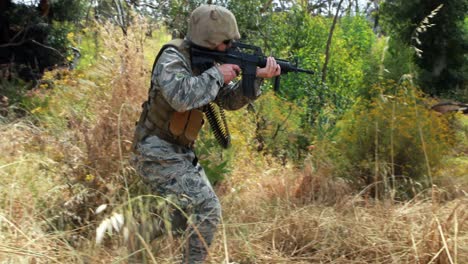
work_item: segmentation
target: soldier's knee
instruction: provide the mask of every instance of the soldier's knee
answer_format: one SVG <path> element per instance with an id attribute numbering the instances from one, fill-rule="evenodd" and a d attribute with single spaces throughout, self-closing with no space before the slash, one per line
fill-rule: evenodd
<path id="1" fill-rule="evenodd" d="M 219 223 L 221 219 L 221 206 L 219 200 L 216 198 L 204 203 L 203 202 L 202 211 L 203 213 L 211 223 L 215 225 L 219 224 Z"/>

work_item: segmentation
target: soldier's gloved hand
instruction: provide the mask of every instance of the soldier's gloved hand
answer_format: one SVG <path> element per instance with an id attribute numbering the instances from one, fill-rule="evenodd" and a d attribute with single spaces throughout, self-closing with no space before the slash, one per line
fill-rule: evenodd
<path id="1" fill-rule="evenodd" d="M 238 65 L 232 64 L 221 64 L 223 65 L 218 65 L 217 67 L 223 75 L 224 77 L 224 83 L 227 84 L 231 82 L 235 77 L 237 77 L 241 70 L 241 69 Z"/>
<path id="2" fill-rule="evenodd" d="M 276 60 L 272 57 L 271 56 L 267 58 L 267 62 L 265 67 L 263 68 L 257 68 L 256 76 L 262 78 L 271 78 L 277 76 L 281 74 L 281 68 L 279 64 L 277 64 Z"/>

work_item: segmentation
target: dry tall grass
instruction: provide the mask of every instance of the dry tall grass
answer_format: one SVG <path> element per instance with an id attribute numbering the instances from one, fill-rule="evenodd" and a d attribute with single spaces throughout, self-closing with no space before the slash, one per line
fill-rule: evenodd
<path id="1" fill-rule="evenodd" d="M 81 152 L 66 142 L 62 142 L 49 135 L 43 130 L 27 122 L 17 122 L 6 125 L 2 125 L 0 131 L 2 156 L 0 160 L 0 173 L 2 180 L 0 184 L 0 201 L 1 205 L 0 214 L 0 257 L 1 263 L 29 263 L 37 261 L 44 263 L 52 263 L 75 262 L 80 259 L 74 245 L 62 238 L 72 236 L 75 232 L 71 231 L 67 234 L 63 232 L 56 232 L 51 224 L 55 220 L 53 216 L 69 214 L 68 216 L 78 217 L 75 213 L 67 210 L 74 197 L 68 196 L 76 191 L 59 172 L 70 172 L 69 164 L 56 162 L 61 149 L 71 155 Z"/>
<path id="2" fill-rule="evenodd" d="M 318 172 L 304 171 L 302 177 L 310 179 L 315 183 L 314 189 L 322 198 L 305 203 L 294 196 L 295 191 L 294 184 L 298 182 L 293 175 L 298 172 L 278 168 L 277 172 L 271 175 L 257 171 L 262 177 L 253 185 L 240 192 L 234 192 L 223 197 L 226 237 L 219 236 L 218 241 L 226 240 L 230 260 L 242 263 L 466 263 L 468 259 L 468 196 L 460 197 L 449 202 L 438 203 L 426 198 L 418 198 L 402 203 L 397 203 L 387 200 L 381 201 L 367 200 L 358 195 L 353 195 L 348 191 L 343 182 L 332 183 L 330 176 Z M 220 263 L 225 257 L 222 243 L 218 243 L 214 252 L 220 252 L 212 263 Z"/>
<path id="3" fill-rule="evenodd" d="M 96 30 L 102 33 L 100 41 L 106 46 L 97 63 L 85 72 L 59 69 L 45 74 L 43 85 L 38 86 L 32 93 L 32 112 L 36 116 L 1 125 L 1 145 L 0 172 L 3 177 L 0 193 L 2 207 L 0 214 L 1 241 L 0 246 L 0 262 L 11 263 L 40 262 L 81 263 L 100 255 L 77 249 L 92 249 L 97 218 L 93 211 L 99 204 L 117 202 L 127 179 L 129 146 L 133 133 L 133 126 L 140 110 L 140 105 L 147 93 L 149 64 L 144 60 L 145 23 L 135 23 L 124 38 L 117 28 L 110 25 L 99 26 Z M 150 44 L 154 55 L 160 42 Z"/>

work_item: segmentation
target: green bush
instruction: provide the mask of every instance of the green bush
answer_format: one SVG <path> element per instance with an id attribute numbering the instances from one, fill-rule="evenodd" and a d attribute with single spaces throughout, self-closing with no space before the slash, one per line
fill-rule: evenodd
<path id="1" fill-rule="evenodd" d="M 255 122 L 256 126 L 255 133 L 255 137 L 256 147 L 258 151 L 263 151 L 285 161 L 288 159 L 295 161 L 301 160 L 304 156 L 304 152 L 310 141 L 309 134 L 306 127 L 301 127 L 303 109 L 294 104 L 276 96 L 271 92 L 267 92 L 255 103 Z"/>
<path id="2" fill-rule="evenodd" d="M 419 90 L 408 82 L 399 84 L 391 81 L 374 86 L 372 99 L 368 101 L 362 100 L 357 102 L 354 106 L 337 125 L 339 131 L 336 137 L 337 147 L 341 156 L 343 168 L 342 175 L 352 180 L 360 186 L 368 186 L 373 195 L 393 194 L 395 198 L 407 198 L 411 197 L 424 188 L 432 185 L 432 173 L 437 169 L 448 150 L 454 136 L 445 117 L 439 116 L 425 106 L 427 99 L 423 98 Z"/>
<path id="3" fill-rule="evenodd" d="M 306 109 L 303 121 L 305 125 L 331 126 L 344 111 L 351 106 L 361 87 L 366 86 L 366 77 L 369 70 L 368 64 L 377 64 L 375 56 L 370 56 L 372 47 L 376 43 L 376 38 L 365 18 L 360 16 L 347 16 L 340 18 L 335 29 L 330 49 L 327 79 L 323 84 L 321 73 L 325 59 L 324 55 L 332 21 L 332 18 L 311 15 L 296 7 L 288 12 L 273 13 L 271 20 L 275 25 L 268 34 L 267 53 L 272 52 L 275 56 L 291 60 L 297 59 L 300 67 L 316 71 L 314 75 L 298 74 L 289 74 L 282 77 L 281 88 L 279 94 L 283 97 L 300 105 Z M 322 123 L 326 118 L 331 123 Z M 324 117 L 325 112 L 331 114 Z M 323 111 L 324 107 L 328 111 Z"/>
<path id="4" fill-rule="evenodd" d="M 229 155 L 225 155 L 224 150 L 218 143 L 215 138 L 208 124 L 204 126 L 204 127 L 200 133 L 200 138 L 196 144 L 196 153 L 200 163 L 204 169 L 205 173 L 212 184 L 214 185 L 222 181 L 225 177 L 231 170 L 230 166 L 232 159 Z"/>
<path id="5" fill-rule="evenodd" d="M 58 22 L 54 21 L 51 26 L 50 33 L 47 40 L 49 45 L 56 48 L 67 61 L 71 61 L 73 57 L 73 50 L 70 48 L 75 45 L 73 39 L 75 27 L 72 23 L 68 22 Z"/>

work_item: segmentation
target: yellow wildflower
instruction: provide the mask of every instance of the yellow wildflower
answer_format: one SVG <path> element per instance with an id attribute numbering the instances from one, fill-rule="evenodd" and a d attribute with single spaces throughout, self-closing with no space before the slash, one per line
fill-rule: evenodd
<path id="1" fill-rule="evenodd" d="M 95 176 L 91 174 L 87 174 L 85 178 L 85 181 L 90 182 L 94 180 Z"/>
<path id="2" fill-rule="evenodd" d="M 41 107 L 37 107 L 30 112 L 32 113 L 35 114 L 33 113 L 38 113 L 42 111 L 44 109 Z"/>
<path id="3" fill-rule="evenodd" d="M 74 36 L 74 32 L 70 32 L 67 34 L 67 38 L 69 41 L 73 41 Z"/>

